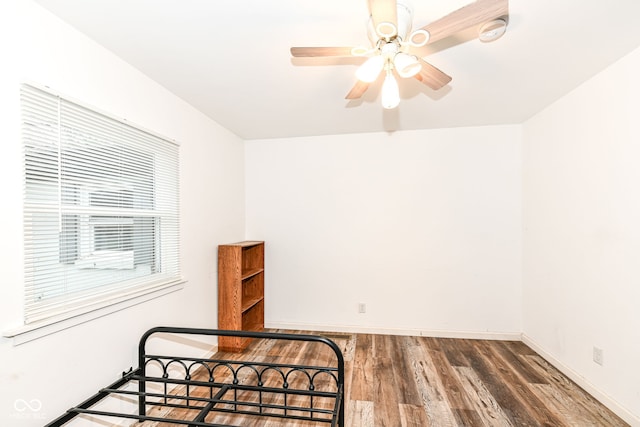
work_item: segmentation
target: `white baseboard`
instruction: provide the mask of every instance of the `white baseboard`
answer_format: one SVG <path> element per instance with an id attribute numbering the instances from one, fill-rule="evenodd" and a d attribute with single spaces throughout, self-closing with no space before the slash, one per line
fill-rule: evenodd
<path id="1" fill-rule="evenodd" d="M 508 333 L 490 332 L 464 331 L 435 330 L 405 329 L 371 327 L 348 325 L 336 325 L 297 323 L 273 322 L 266 321 L 265 327 L 275 329 L 299 330 L 325 332 L 340 332 L 391 335 L 414 336 L 420 336 L 442 338 L 476 339 L 499 340 L 521 340 L 521 332 Z"/>
<path id="2" fill-rule="evenodd" d="M 577 384 L 596 399 L 633 427 L 640 427 L 640 418 L 633 414 L 609 396 L 598 389 L 582 376 L 547 352 L 532 339 L 525 334 L 522 334 L 522 341 L 552 365 Z"/>

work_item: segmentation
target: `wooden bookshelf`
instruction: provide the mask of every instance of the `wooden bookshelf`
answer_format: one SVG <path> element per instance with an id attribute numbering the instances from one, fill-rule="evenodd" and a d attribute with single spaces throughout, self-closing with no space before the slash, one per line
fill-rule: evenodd
<path id="1" fill-rule="evenodd" d="M 238 243 L 219 245 L 218 250 L 218 329 L 259 331 L 264 329 L 264 241 L 244 241 Z M 219 350 L 224 351 L 240 352 L 249 344 L 250 340 L 237 337 L 221 337 L 218 342 Z"/>

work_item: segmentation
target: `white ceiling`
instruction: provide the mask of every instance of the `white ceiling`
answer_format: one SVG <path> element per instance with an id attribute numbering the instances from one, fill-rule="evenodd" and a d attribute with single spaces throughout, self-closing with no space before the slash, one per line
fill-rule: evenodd
<path id="1" fill-rule="evenodd" d="M 380 80 L 358 101 L 343 99 L 355 82 L 354 72 L 363 59 L 292 59 L 289 52 L 290 46 L 369 46 L 365 27 L 368 16 L 366 0 L 35 0 L 40 4 L 89 36 L 240 137 L 248 139 L 521 123 L 616 60 L 640 45 L 640 0 L 509 0 L 510 22 L 506 35 L 494 43 L 482 43 L 475 38 L 475 30 L 462 32 L 416 52 L 454 79 L 440 91 L 434 91 L 412 78 L 400 81 L 401 105 L 393 110 L 383 110 L 379 98 Z M 413 0 L 415 29 L 471 2 L 466 0 Z"/>

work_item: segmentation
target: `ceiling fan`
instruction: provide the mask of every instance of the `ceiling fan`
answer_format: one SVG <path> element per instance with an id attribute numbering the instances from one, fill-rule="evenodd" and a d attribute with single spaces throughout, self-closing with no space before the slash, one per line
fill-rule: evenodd
<path id="1" fill-rule="evenodd" d="M 367 30 L 372 47 L 294 47 L 290 49 L 292 57 L 338 57 L 359 56 L 368 58 L 356 71 L 357 82 L 344 99 L 359 99 L 381 73 L 385 73 L 381 96 L 383 107 L 389 109 L 397 107 L 400 101 L 398 84 L 394 74 L 404 78 L 413 77 L 434 90 L 440 89 L 451 81 L 451 77 L 418 56 L 411 54 L 411 50 L 422 47 L 474 26 L 479 26 L 479 37 L 481 41 L 493 41 L 503 35 L 506 29 L 508 13 L 508 0 L 477 0 L 453 12 L 414 31 L 411 31 L 413 11 L 403 0 L 368 0 L 370 16 Z"/>

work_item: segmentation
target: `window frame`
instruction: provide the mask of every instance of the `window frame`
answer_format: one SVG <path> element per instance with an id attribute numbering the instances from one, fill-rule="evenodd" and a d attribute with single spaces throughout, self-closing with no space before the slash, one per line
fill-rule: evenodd
<path id="1" fill-rule="evenodd" d="M 171 225 L 172 230 L 170 234 L 157 225 L 150 227 L 154 237 L 152 244 L 159 253 L 161 249 L 166 251 L 167 238 L 176 249 L 170 260 L 171 266 L 166 268 L 169 273 L 164 277 L 164 258 L 158 258 L 158 280 L 149 280 L 134 286 L 121 286 L 128 281 L 112 283 L 103 287 L 104 292 L 93 292 L 90 287 L 84 290 L 51 297 L 49 301 L 55 305 L 57 299 L 70 301 L 79 296 L 82 302 L 78 304 L 64 304 L 43 316 L 28 317 L 27 309 L 32 302 L 28 293 L 34 290 L 27 277 L 29 268 L 34 266 L 29 258 L 28 230 L 34 231 L 25 214 L 25 291 L 23 324 L 11 331 L 7 331 L 2 335 L 11 337 L 55 324 L 69 324 L 68 320 L 73 318 L 77 321 L 113 309 L 114 311 L 126 306 L 180 289 L 184 283 L 181 273 L 180 263 L 179 176 L 179 144 L 170 139 L 65 96 L 56 93 L 47 88 L 31 84 L 22 84 L 23 127 L 29 119 L 25 117 L 25 105 L 24 92 L 35 93 L 49 99 L 56 98 L 59 103 L 65 103 L 86 113 L 103 119 L 115 126 L 121 126 L 125 133 L 131 131 L 138 135 L 149 135 L 152 142 L 158 141 L 175 147 L 175 158 L 161 160 L 164 167 L 169 168 L 169 186 L 175 185 L 174 203 L 170 208 L 170 216 L 175 223 Z M 58 177 L 58 220 L 60 224 L 58 241 L 58 264 L 76 264 L 78 260 L 87 259 L 86 247 L 90 247 L 100 266 L 94 264 L 93 269 L 112 270 L 124 269 L 135 264 L 135 256 L 122 250 L 120 254 L 109 253 L 96 254 L 100 250 L 95 250 L 96 222 L 92 224 L 92 219 L 102 217 L 118 218 L 114 215 L 105 215 L 100 207 L 91 207 L 91 202 L 83 205 L 91 212 L 82 212 L 82 205 L 74 221 L 77 232 L 75 245 L 67 236 L 63 239 L 63 219 L 65 215 L 75 215 L 63 208 L 62 178 Z M 142 210 L 138 206 L 129 214 L 125 208 L 118 209 L 124 214 L 119 217 L 127 219 L 134 229 L 134 218 L 153 218 L 150 222 L 161 221 L 164 216 L 159 216 L 154 220 L 153 213 L 142 212 L 142 216 L 138 216 Z M 28 162 L 25 154 L 23 164 L 25 168 L 24 179 L 25 190 L 24 207 L 26 213 L 31 208 L 27 193 Z M 89 186 L 83 189 L 76 189 L 79 198 L 91 199 Z M 63 255 L 64 245 L 75 246 L 74 255 Z M 126 186 L 114 184 L 107 191 L 127 191 Z M 20 141 L 26 153 L 27 142 L 24 131 Z M 144 153 L 150 157 L 152 162 L 157 162 L 157 153 Z M 157 198 L 164 197 L 154 193 L 151 201 L 157 203 Z M 59 109 L 57 126 L 63 127 Z M 129 148 L 133 151 L 140 148 L 135 145 Z M 58 163 L 58 169 L 63 169 L 62 163 Z M 101 224 L 108 226 L 110 221 L 106 221 Z M 164 162 L 174 162 L 167 167 Z M 59 138 L 59 152 L 62 143 Z M 103 187 L 95 191 L 105 191 Z M 74 129 L 82 134 L 82 130 Z M 114 219 L 113 224 L 119 223 Z M 143 235 L 143 239 L 149 236 Z M 153 276 L 153 272 L 147 276 Z"/>

